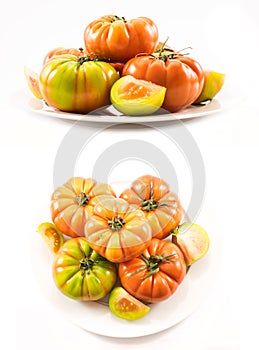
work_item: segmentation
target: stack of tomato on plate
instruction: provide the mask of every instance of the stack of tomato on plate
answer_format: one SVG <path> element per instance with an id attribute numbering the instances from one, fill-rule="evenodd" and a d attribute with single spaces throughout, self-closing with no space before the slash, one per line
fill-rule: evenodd
<path id="1" fill-rule="evenodd" d="M 126 115 L 147 115 L 155 113 L 160 108 L 170 113 L 182 110 L 191 105 L 205 102 L 211 100 L 221 89 L 224 83 L 225 74 L 215 72 L 203 69 L 199 62 L 188 56 L 188 52 L 174 50 L 159 41 L 159 34 L 157 25 L 150 19 L 146 17 L 140 17 L 128 20 L 114 15 L 106 15 L 89 23 L 83 33 L 84 47 L 79 49 L 58 47 L 48 52 L 43 60 L 43 66 L 39 75 L 25 66 L 25 73 L 28 85 L 34 95 L 38 98 L 43 99 L 48 106 L 65 112 L 86 114 L 99 108 L 107 107 L 111 104 L 120 112 Z"/>
<path id="2" fill-rule="evenodd" d="M 58 289 L 67 297 L 80 301 L 96 301 L 108 297 L 108 302 L 110 309 L 115 315 L 125 319 L 132 320 L 141 318 L 150 311 L 152 303 L 157 303 L 165 300 L 172 296 L 185 277 L 189 266 L 206 254 L 209 247 L 209 237 L 205 230 L 197 224 L 191 223 L 182 223 L 183 217 L 183 209 L 179 199 L 171 190 L 167 182 L 157 177 L 149 175 L 144 175 L 136 179 L 117 196 L 113 188 L 108 184 L 99 183 L 91 178 L 73 177 L 64 184 L 55 189 L 51 197 L 51 214 L 52 222 L 46 222 L 39 225 L 38 230 L 50 249 L 55 254 L 53 265 L 53 280 Z"/>

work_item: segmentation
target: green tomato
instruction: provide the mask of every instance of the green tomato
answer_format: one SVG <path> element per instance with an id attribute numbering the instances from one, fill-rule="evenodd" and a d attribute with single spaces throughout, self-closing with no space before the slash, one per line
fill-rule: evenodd
<path id="1" fill-rule="evenodd" d="M 48 105 L 63 111 L 79 113 L 87 113 L 96 109 L 106 106 L 110 104 L 110 90 L 112 85 L 119 77 L 118 73 L 109 63 L 98 61 L 87 56 L 78 57 L 70 54 L 64 54 L 56 57 L 47 62 L 42 68 L 39 79 L 39 86 L 41 95 Z"/>
<path id="2" fill-rule="evenodd" d="M 150 311 L 150 307 L 149 307 L 131 295 L 122 287 L 118 286 L 113 289 L 110 294 L 109 299 L 109 306 L 112 313 L 118 317 L 128 320 L 135 320 L 139 319 L 143 317 Z"/>
<path id="3" fill-rule="evenodd" d="M 70 239 L 63 244 L 59 250 L 54 261 L 53 268 L 53 275 L 54 281 L 59 290 L 65 295 L 70 298 L 81 301 L 98 300 L 106 296 L 112 289 L 117 279 L 116 265 L 102 257 L 89 247 L 86 239 L 82 237 Z"/>
<path id="4" fill-rule="evenodd" d="M 113 85 L 111 89 L 111 94 L 110 98 L 113 105 L 116 109 L 124 114 L 129 115 L 135 116 L 140 115 L 146 115 L 155 113 L 162 105 L 165 97 L 166 89 L 165 87 L 143 80 L 134 78 L 133 76 L 127 75 L 117 80 Z"/>

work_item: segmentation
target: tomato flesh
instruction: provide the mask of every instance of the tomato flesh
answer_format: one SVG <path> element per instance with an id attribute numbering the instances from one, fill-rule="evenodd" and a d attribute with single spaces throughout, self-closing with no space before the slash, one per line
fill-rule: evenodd
<path id="1" fill-rule="evenodd" d="M 37 230 L 40 234 L 48 247 L 52 253 L 56 254 L 60 248 L 64 243 L 64 237 L 61 231 L 53 224 L 48 222 L 44 222 L 38 226 Z"/>
<path id="2" fill-rule="evenodd" d="M 115 287 L 110 294 L 109 299 L 109 306 L 112 313 L 118 317 L 128 320 L 135 320 L 139 319 L 143 317 L 150 311 L 150 307 L 141 302 L 128 293 L 124 288 L 120 287 Z"/>
<path id="3" fill-rule="evenodd" d="M 124 76 L 116 81 L 113 85 L 111 89 L 111 101 L 114 107 L 119 111 L 127 115 L 144 115 L 151 114 L 155 112 L 162 106 L 165 96 L 166 88 L 152 83 L 144 80 L 137 79 L 131 76 Z"/>

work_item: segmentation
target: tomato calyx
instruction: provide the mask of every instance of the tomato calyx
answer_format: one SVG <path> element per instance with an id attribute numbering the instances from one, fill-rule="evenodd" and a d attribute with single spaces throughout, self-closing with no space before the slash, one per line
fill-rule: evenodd
<path id="1" fill-rule="evenodd" d="M 118 15 L 112 15 L 114 16 L 110 16 L 111 21 L 112 23 L 116 21 L 120 21 L 120 20 L 124 22 L 125 24 L 127 22 L 125 18 L 126 17 L 121 16 L 123 17 L 116 16 Z"/>
<path id="2" fill-rule="evenodd" d="M 115 231 L 119 231 L 125 224 L 126 223 L 124 219 L 118 216 L 119 217 L 113 217 L 112 219 L 108 219 L 108 223 L 112 230 Z"/>
<path id="3" fill-rule="evenodd" d="M 130 276 L 134 275 L 143 270 L 148 269 L 149 271 L 146 275 L 140 278 L 142 280 L 143 280 L 155 274 L 160 271 L 159 266 L 160 264 L 166 262 L 170 263 L 174 263 L 174 261 L 170 259 L 172 257 L 177 255 L 175 253 L 167 256 L 165 256 L 161 255 L 163 254 L 158 254 L 152 255 L 148 258 L 143 254 L 140 255 L 140 257 L 144 260 L 145 264 L 133 272 Z"/>
<path id="4" fill-rule="evenodd" d="M 78 57 L 77 62 L 81 65 L 86 62 L 91 62 L 89 61 L 96 62 L 101 61 L 98 56 L 94 54 L 89 54 L 91 55 L 86 55 Z"/>
<path id="5" fill-rule="evenodd" d="M 165 62 L 168 60 L 173 59 L 178 56 L 184 56 L 189 55 L 189 52 L 185 53 L 182 52 L 188 49 L 192 49 L 191 47 L 187 47 L 182 49 L 178 51 L 176 51 L 167 46 L 166 45 L 167 42 L 169 38 L 167 38 L 160 48 L 156 49 L 154 53 L 150 56 L 152 56 Z"/>
<path id="6" fill-rule="evenodd" d="M 80 264 L 79 267 L 83 274 L 86 270 L 87 271 L 91 270 L 95 262 L 95 261 L 89 258 L 85 257 L 80 260 Z"/>
<path id="7" fill-rule="evenodd" d="M 79 206 L 85 206 L 89 203 L 90 197 L 89 195 L 83 192 L 81 192 L 76 198 L 76 200 Z"/>
<path id="8" fill-rule="evenodd" d="M 146 200 L 141 203 L 141 209 L 148 212 L 151 211 L 155 210 L 159 205 L 153 198 Z"/>
<path id="9" fill-rule="evenodd" d="M 100 256 L 96 259 L 92 259 L 85 256 L 85 257 L 81 259 L 79 263 L 79 267 L 83 275 L 86 272 L 88 272 L 92 269 L 94 265 L 101 261 L 102 261 L 106 260 L 101 256 Z"/>
<path id="10" fill-rule="evenodd" d="M 154 194 L 151 182 L 149 186 L 150 190 L 149 199 L 143 200 L 143 202 L 141 204 L 141 208 L 144 212 L 145 211 L 149 212 L 154 210 L 159 206 L 164 205 L 162 204 L 158 204 L 157 202 L 153 197 Z"/>

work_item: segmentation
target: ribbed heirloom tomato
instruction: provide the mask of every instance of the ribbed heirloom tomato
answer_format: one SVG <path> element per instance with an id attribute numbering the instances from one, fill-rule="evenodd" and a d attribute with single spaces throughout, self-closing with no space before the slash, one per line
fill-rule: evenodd
<path id="1" fill-rule="evenodd" d="M 99 255 L 90 248 L 85 238 L 80 237 L 67 240 L 59 251 L 55 258 L 53 265 L 53 275 L 54 281 L 59 290 L 65 295 L 70 298 L 81 301 L 98 300 L 106 296 L 114 286 L 117 278 L 116 266 Z"/>
<path id="2" fill-rule="evenodd" d="M 164 181 L 157 177 L 149 175 L 144 175 L 133 181 L 129 188 L 123 191 L 120 196 L 131 204 L 136 205 L 145 215 L 152 229 L 152 236 L 160 239 L 168 236 L 171 230 L 178 226 L 181 220 L 183 211 L 179 200 L 175 193 L 170 190 L 170 186 Z"/>
<path id="3" fill-rule="evenodd" d="M 108 184 L 97 183 L 94 179 L 88 178 L 86 179 L 78 177 L 73 177 L 63 185 L 56 188 L 51 197 L 51 212 L 52 220 L 60 231 L 69 236 L 73 237 L 84 236 L 84 227 L 86 222 L 92 215 L 94 206 L 96 205 L 101 198 L 113 198 L 115 194 L 112 188 Z"/>
<path id="4" fill-rule="evenodd" d="M 73 48 L 57 47 L 48 52 L 45 56 L 43 62 L 43 64 L 47 63 L 50 60 L 54 58 L 63 54 L 72 54 L 78 57 L 85 56 L 86 54 L 85 50 L 82 48 L 77 48 L 79 49 Z"/>
<path id="5" fill-rule="evenodd" d="M 125 262 L 119 264 L 119 275 L 122 286 L 133 296 L 142 301 L 154 303 L 162 301 L 170 297 L 176 290 L 186 275 L 186 266 L 183 255 L 179 248 L 171 242 L 154 238 L 153 238 L 147 249 L 139 256 L 129 261 Z"/>
<path id="6" fill-rule="evenodd" d="M 198 97 L 202 89 L 204 81 L 204 73 L 200 64 L 195 60 L 173 51 L 171 53 L 169 50 L 162 47 L 160 50 L 152 55 L 139 55 L 131 59 L 125 64 L 122 72 L 122 76 L 131 75 L 138 79 L 143 79 L 162 86 L 166 87 L 166 94 L 162 108 L 170 112 L 176 112 L 192 104 Z"/>
<path id="7" fill-rule="evenodd" d="M 84 36 L 85 46 L 88 53 L 89 54 L 95 53 L 98 57 L 109 59 L 115 62 L 125 62 L 129 59 L 140 53 L 152 53 L 156 47 L 158 39 L 158 31 L 157 27 L 153 21 L 146 17 L 140 17 L 133 19 L 127 20 L 123 17 L 119 17 L 115 15 L 106 15 L 93 21 L 85 28 Z"/>
<path id="8" fill-rule="evenodd" d="M 46 103 L 50 106 L 66 112 L 87 113 L 101 107 L 107 106 L 110 102 L 110 90 L 112 85 L 120 76 L 109 63 L 100 61 L 95 58 L 87 56 L 78 57 L 70 54 L 64 54 L 56 57 L 48 61 L 43 67 L 41 71 L 39 81 L 40 91 Z"/>
<path id="9" fill-rule="evenodd" d="M 90 219 L 86 222 L 85 229 L 85 236 L 90 246 L 101 255 L 110 261 L 120 263 L 118 262 L 126 261 L 141 254 L 143 250 L 147 247 L 152 237 L 151 228 L 142 211 L 137 209 L 124 200 L 119 198 L 107 198 L 99 201 L 94 208 L 93 214 Z"/>

